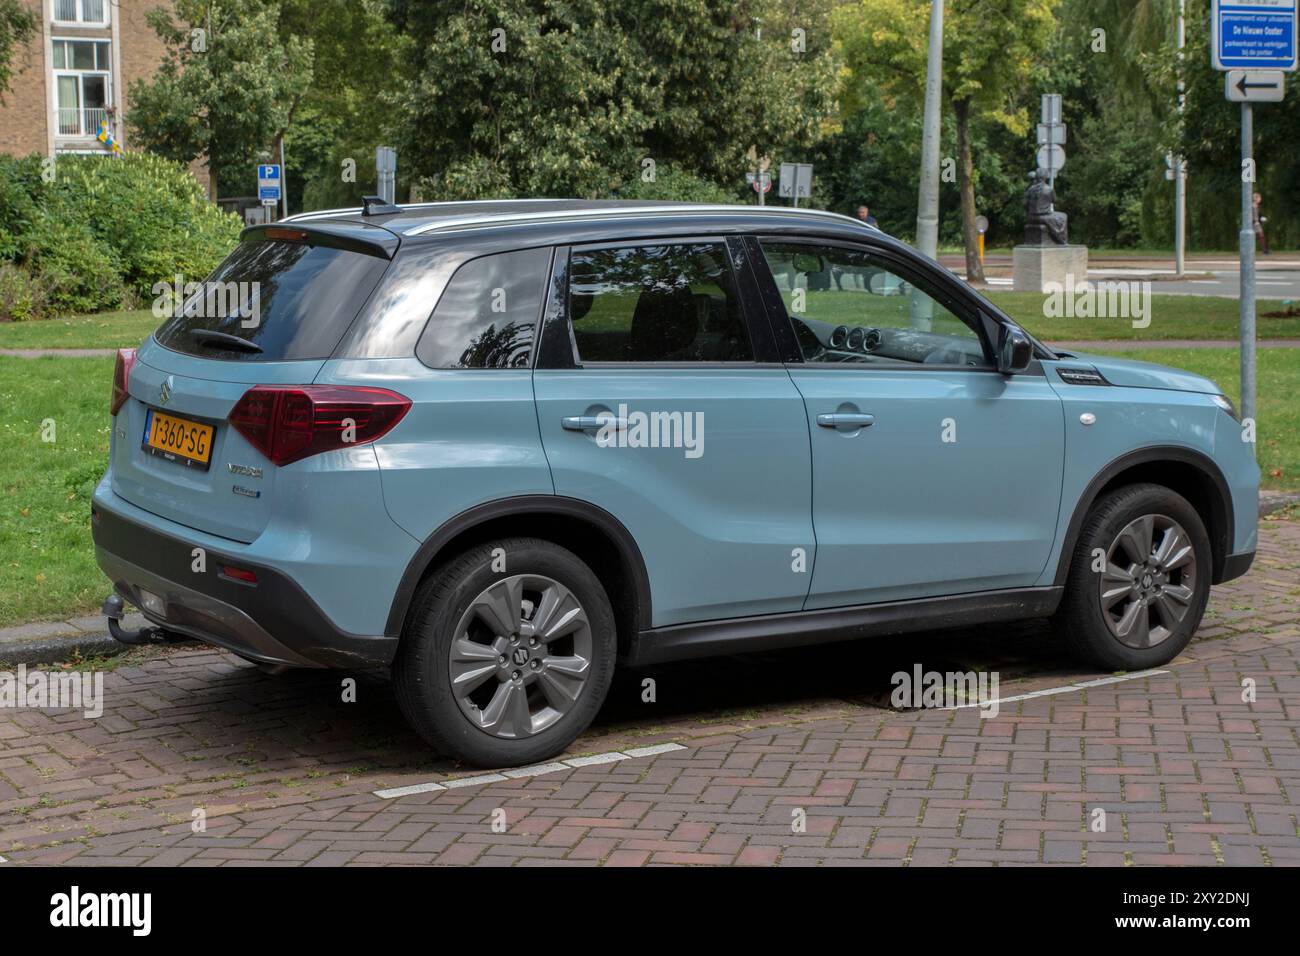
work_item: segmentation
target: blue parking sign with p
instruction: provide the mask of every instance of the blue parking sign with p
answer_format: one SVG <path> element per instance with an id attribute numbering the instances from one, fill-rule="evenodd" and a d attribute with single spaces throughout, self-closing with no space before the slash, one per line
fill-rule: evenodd
<path id="1" fill-rule="evenodd" d="M 258 165 L 258 191 L 259 201 L 268 202 L 278 201 L 281 197 L 281 167 L 277 164 Z"/>

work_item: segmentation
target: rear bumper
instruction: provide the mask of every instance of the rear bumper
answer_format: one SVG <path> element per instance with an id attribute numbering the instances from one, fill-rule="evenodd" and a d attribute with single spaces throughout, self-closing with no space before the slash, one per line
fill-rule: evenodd
<path id="1" fill-rule="evenodd" d="M 151 623 L 222 647 L 259 662 L 300 667 L 358 667 L 389 666 L 396 651 L 397 637 L 357 635 L 338 629 L 304 590 L 278 570 L 205 547 L 205 571 L 192 573 L 194 543 L 153 529 L 111 509 L 97 499 L 91 518 L 97 561 L 123 598 L 137 606 Z M 230 565 L 256 573 L 256 585 L 223 576 L 221 566 Z M 161 600 L 162 613 L 145 607 L 143 590 Z"/>

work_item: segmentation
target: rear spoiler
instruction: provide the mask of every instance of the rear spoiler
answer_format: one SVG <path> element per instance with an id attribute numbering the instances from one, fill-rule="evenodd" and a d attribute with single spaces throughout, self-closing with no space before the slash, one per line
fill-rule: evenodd
<path id="1" fill-rule="evenodd" d="M 241 233 L 241 241 L 271 241 L 302 242 L 310 245 L 344 249 L 362 254 L 391 259 L 400 245 L 400 236 L 377 225 L 344 220 L 325 220 L 308 223 L 285 222 L 258 224 L 245 228 Z"/>

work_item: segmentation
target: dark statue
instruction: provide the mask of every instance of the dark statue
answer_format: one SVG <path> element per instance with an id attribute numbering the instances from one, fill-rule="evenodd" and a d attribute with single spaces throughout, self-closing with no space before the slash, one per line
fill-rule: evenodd
<path id="1" fill-rule="evenodd" d="M 1068 245 L 1068 216 L 1054 210 L 1055 193 L 1042 169 L 1029 173 L 1030 183 L 1026 193 L 1027 217 L 1025 240 L 1027 245 Z"/>

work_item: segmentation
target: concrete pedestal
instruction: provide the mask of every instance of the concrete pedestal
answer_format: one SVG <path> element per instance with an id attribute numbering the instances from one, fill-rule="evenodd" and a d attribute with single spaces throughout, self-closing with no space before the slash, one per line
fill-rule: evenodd
<path id="1" fill-rule="evenodd" d="M 1067 275 L 1072 275 L 1074 284 L 1079 285 L 1086 281 L 1088 272 L 1088 249 L 1084 246 L 1069 245 L 1065 246 L 1051 245 L 1038 246 L 1018 245 L 1013 248 L 1013 290 L 1018 291 L 1046 292 L 1048 283 L 1054 283 L 1061 287 L 1067 285 Z"/>

